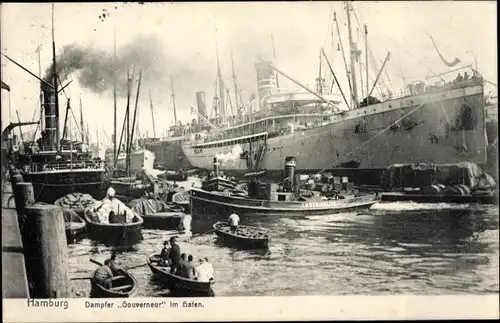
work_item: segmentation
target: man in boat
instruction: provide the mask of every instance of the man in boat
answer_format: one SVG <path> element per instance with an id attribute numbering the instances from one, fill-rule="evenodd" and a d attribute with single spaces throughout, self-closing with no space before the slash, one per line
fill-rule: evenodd
<path id="1" fill-rule="evenodd" d="M 113 254 L 110 258 L 110 259 L 105 260 L 104 265 L 100 266 L 95 273 L 94 277 L 99 284 L 106 288 L 111 288 L 111 279 L 112 279 L 117 268 L 116 267 L 114 263 L 116 256 Z"/>
<path id="2" fill-rule="evenodd" d="M 179 262 L 179 266 L 177 268 L 175 272 L 175 275 L 180 276 L 182 276 L 183 269 L 185 264 L 187 261 L 186 257 L 187 257 L 186 253 L 182 253 L 181 256 L 181 258 Z"/>
<path id="3" fill-rule="evenodd" d="M 189 254 L 188 259 L 184 264 L 182 272 L 182 276 L 189 279 L 195 279 L 196 276 L 195 271 L 196 266 L 193 260 L 193 256 Z"/>
<path id="4" fill-rule="evenodd" d="M 240 219 L 238 215 L 236 214 L 234 210 L 232 210 L 232 214 L 229 216 L 228 220 L 228 224 L 229 224 L 232 231 L 236 231 L 236 229 L 240 221 Z"/>
<path id="5" fill-rule="evenodd" d="M 170 255 L 169 240 L 168 242 L 167 240 L 163 242 L 163 248 L 160 255 L 160 258 L 163 264 L 163 265 L 168 266 L 170 263 L 170 258 L 169 260 Z"/>
<path id="6" fill-rule="evenodd" d="M 207 257 L 199 259 L 199 265 L 195 267 L 195 275 L 197 280 L 201 282 L 209 282 L 214 279 L 213 278 L 213 269 L 212 265 L 208 262 L 208 258 Z"/>
<path id="7" fill-rule="evenodd" d="M 171 237 L 170 239 L 170 243 L 171 245 L 169 257 L 171 265 L 171 273 L 175 273 L 180 264 L 181 254 L 179 245 L 176 242 L 176 237 Z"/>

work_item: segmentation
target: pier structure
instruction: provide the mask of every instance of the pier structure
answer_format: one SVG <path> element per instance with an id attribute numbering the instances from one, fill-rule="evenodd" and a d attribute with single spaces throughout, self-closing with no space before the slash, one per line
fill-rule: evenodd
<path id="1" fill-rule="evenodd" d="M 18 170 L 10 168 L 10 185 L 4 182 L 2 189 L 2 260 L 3 264 L 2 279 L 3 298 L 65 298 L 70 297 L 71 290 L 69 281 L 68 266 L 68 254 L 62 209 L 54 205 L 46 204 L 36 204 L 32 184 L 24 182 Z"/>

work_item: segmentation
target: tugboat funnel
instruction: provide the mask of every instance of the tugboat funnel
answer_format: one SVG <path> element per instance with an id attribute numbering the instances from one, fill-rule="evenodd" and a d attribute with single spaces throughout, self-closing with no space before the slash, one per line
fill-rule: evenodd
<path id="1" fill-rule="evenodd" d="M 286 191 L 292 191 L 295 187 L 295 175 L 296 161 L 295 157 L 289 156 L 285 158 L 285 175 L 283 189 Z"/>

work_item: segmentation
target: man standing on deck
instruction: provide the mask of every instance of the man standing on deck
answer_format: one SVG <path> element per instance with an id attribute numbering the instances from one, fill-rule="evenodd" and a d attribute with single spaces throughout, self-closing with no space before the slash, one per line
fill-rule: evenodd
<path id="1" fill-rule="evenodd" d="M 228 220 L 228 224 L 229 224 L 232 231 L 235 231 L 240 221 L 240 219 L 238 215 L 236 214 L 234 210 L 233 210 L 231 215 L 229 216 Z"/>
<path id="2" fill-rule="evenodd" d="M 180 264 L 181 254 L 179 245 L 176 242 L 176 238 L 171 236 L 170 241 L 171 246 L 169 258 L 171 263 L 171 268 L 170 272 L 173 274 L 175 273 Z"/>

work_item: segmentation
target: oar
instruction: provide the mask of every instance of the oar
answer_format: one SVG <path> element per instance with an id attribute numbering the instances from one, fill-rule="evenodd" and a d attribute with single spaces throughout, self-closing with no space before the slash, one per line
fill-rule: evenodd
<path id="1" fill-rule="evenodd" d="M 90 261 L 91 262 L 99 266 L 103 266 L 103 264 L 96 260 L 91 258 Z"/>

